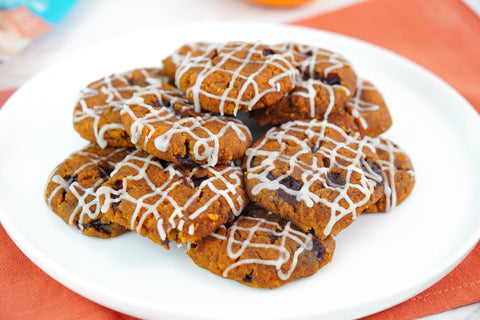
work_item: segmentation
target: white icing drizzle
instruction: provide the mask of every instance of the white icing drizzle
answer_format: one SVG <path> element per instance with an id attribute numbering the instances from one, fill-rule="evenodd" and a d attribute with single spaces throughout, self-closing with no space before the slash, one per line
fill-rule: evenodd
<path id="1" fill-rule="evenodd" d="M 171 143 L 172 137 L 180 135 L 189 136 L 190 147 L 193 151 L 192 160 L 201 163 L 205 163 L 209 166 L 215 166 L 218 162 L 218 157 L 221 152 L 220 145 L 220 141 L 227 131 L 232 130 L 235 134 L 237 139 L 244 142 L 251 141 L 251 134 L 247 126 L 237 119 L 220 116 L 216 116 L 209 113 L 199 114 L 195 116 L 180 117 L 176 116 L 175 111 L 172 107 L 165 107 L 163 106 L 155 107 L 145 102 L 143 97 L 147 95 L 155 95 L 160 102 L 163 99 L 169 100 L 172 105 L 177 102 L 182 104 L 184 108 L 192 110 L 193 106 L 187 105 L 185 100 L 177 97 L 181 91 L 169 91 L 164 89 L 160 86 L 150 86 L 135 94 L 131 99 L 127 100 L 125 107 L 122 111 L 122 115 L 127 114 L 133 121 L 130 127 L 131 141 L 135 144 L 144 149 L 155 133 L 157 133 L 157 127 L 161 123 L 161 128 L 164 132 L 154 138 L 154 145 L 161 152 L 166 152 Z M 138 105 L 148 111 L 143 115 L 137 115 L 131 108 L 132 105 Z M 148 132 L 145 137 L 143 143 L 139 144 L 138 141 L 144 129 Z M 215 124 L 220 124 L 221 128 L 217 133 L 207 128 L 213 128 Z M 169 130 L 164 130 L 165 126 L 169 126 Z"/>
<path id="2" fill-rule="evenodd" d="M 86 215 L 91 219 L 95 219 L 99 217 L 100 211 L 99 201 L 96 195 L 96 191 L 100 185 L 106 181 L 109 177 L 101 177 L 90 187 L 83 186 L 77 181 L 70 180 L 81 172 L 89 167 L 98 167 L 101 163 L 103 166 L 107 165 L 114 169 L 116 163 L 109 160 L 113 155 L 127 151 L 127 148 L 115 148 L 108 157 L 104 157 L 92 152 L 87 152 L 88 148 L 95 146 L 92 144 L 78 152 L 71 154 L 64 162 L 70 160 L 74 155 L 78 155 L 84 157 L 88 160 L 75 170 L 71 175 L 71 179 L 65 179 L 57 173 L 57 169 L 62 165 L 58 166 L 51 175 L 49 180 L 57 185 L 48 197 L 47 202 L 48 206 L 53 210 L 52 203 L 53 198 L 60 192 L 62 193 L 70 191 L 74 195 L 77 200 L 77 204 L 71 213 L 69 219 L 68 224 L 74 226 L 77 219 L 76 226 L 81 230 L 83 230 L 83 222 Z"/>
<path id="3" fill-rule="evenodd" d="M 228 276 L 229 271 L 239 266 L 246 264 L 261 264 L 274 266 L 277 272 L 278 277 L 282 280 L 287 280 L 295 269 L 298 261 L 298 256 L 305 250 L 312 250 L 313 246 L 312 239 L 312 235 L 301 232 L 293 229 L 290 221 L 283 227 L 276 222 L 268 220 L 264 218 L 247 216 L 240 216 L 231 226 L 228 231 L 228 237 L 213 232 L 210 236 L 227 241 L 227 253 L 230 259 L 237 261 L 226 268 L 223 273 L 224 278 Z M 239 259 L 248 248 L 252 248 L 270 250 L 274 250 L 278 252 L 277 259 L 268 260 L 259 258 L 245 259 Z M 278 244 L 262 243 L 253 242 L 253 238 L 256 233 L 264 234 L 281 239 Z M 298 244 L 292 255 L 286 247 L 287 239 L 292 240 Z M 247 228 L 239 225 L 240 221 L 249 220 L 255 224 Z M 241 241 L 235 239 L 235 233 L 249 234 L 245 239 Z M 283 271 L 282 266 L 287 266 L 289 270 Z"/>
<path id="4" fill-rule="evenodd" d="M 405 153 L 401 148 L 391 141 L 383 138 L 377 137 L 373 138 L 369 137 L 365 137 L 369 144 L 373 146 L 378 150 L 382 150 L 388 155 L 386 159 L 380 158 L 379 163 L 382 169 L 382 174 L 385 182 L 384 187 L 384 195 L 386 199 L 386 212 L 390 211 L 397 206 L 397 193 L 395 181 L 395 173 L 397 170 L 395 166 L 395 153 Z M 415 177 L 415 172 L 412 170 L 407 170 L 405 171 L 413 177 Z"/>
<path id="5" fill-rule="evenodd" d="M 357 80 L 356 94 L 347 101 L 346 106 L 351 114 L 354 118 L 358 119 L 361 125 L 364 129 L 368 129 L 368 125 L 365 119 L 362 115 L 363 112 L 372 112 L 378 110 L 380 106 L 371 102 L 362 99 L 362 95 L 364 91 L 378 91 L 374 85 L 367 82 L 359 77 Z"/>
<path id="6" fill-rule="evenodd" d="M 330 73 L 351 65 L 343 56 L 338 53 L 306 45 L 301 45 L 293 43 L 286 43 L 278 45 L 284 50 L 291 52 L 294 56 L 298 57 L 295 61 L 296 66 L 301 72 L 294 82 L 297 89 L 292 92 L 292 96 L 299 96 L 308 100 L 310 112 L 309 116 L 315 119 L 315 98 L 317 94 L 318 87 L 321 87 L 328 92 L 329 98 L 329 102 L 325 112 L 324 119 L 327 119 L 334 107 L 336 102 L 335 91 L 339 90 L 343 90 L 348 97 L 351 93 L 350 90 L 341 84 L 329 85 L 320 80 L 316 74 L 315 67 L 320 64 L 329 66 L 324 67 L 323 78 L 326 78 Z M 307 79 L 303 78 L 307 75 Z"/>
<path id="7" fill-rule="evenodd" d="M 230 42 L 225 44 L 211 44 L 204 49 L 204 53 L 196 56 L 191 56 L 188 54 L 182 59 L 176 71 L 175 80 L 177 87 L 180 87 L 180 81 L 185 73 L 193 68 L 198 68 L 203 69 L 199 73 L 193 85 L 186 90 L 186 96 L 191 95 L 197 112 L 200 110 L 200 95 L 219 101 L 219 112 L 222 116 L 225 112 L 225 104 L 234 104 L 234 109 L 233 114 L 236 115 L 239 110 L 252 110 L 255 105 L 267 94 L 281 91 L 281 86 L 280 81 L 287 77 L 292 84 L 298 72 L 292 65 L 292 55 L 289 53 L 280 53 L 263 56 L 263 50 L 265 46 L 259 43 Z M 206 78 L 214 72 L 219 72 L 227 74 L 231 77 L 230 84 L 222 93 L 209 92 L 204 89 L 204 82 Z M 260 88 L 255 78 L 260 74 L 264 73 L 270 66 L 281 71 L 269 79 L 267 88 Z M 239 92 L 233 97 L 228 97 L 233 88 L 233 84 L 240 79 L 242 84 L 240 88 L 235 88 Z M 242 96 L 249 87 L 253 87 L 255 92 L 252 98 L 246 100 Z M 247 65 L 254 65 L 258 66 L 256 71 L 247 75 L 242 73 Z M 220 59 L 213 66 L 211 56 L 214 51 L 221 52 Z M 226 67 L 226 61 L 233 61 L 239 64 L 233 71 L 231 67 Z M 236 57 L 241 51 L 247 51 L 247 55 L 243 58 Z M 265 57 L 261 61 L 257 57 Z"/>
<path id="8" fill-rule="evenodd" d="M 105 133 L 109 130 L 117 129 L 124 130 L 122 123 L 108 123 L 100 125 L 103 114 L 108 110 L 111 112 L 119 112 L 122 110 L 124 101 L 132 96 L 133 93 L 142 89 L 142 86 L 136 85 L 131 85 L 128 80 L 132 75 L 135 70 L 129 72 L 114 74 L 110 76 L 106 76 L 99 80 L 82 89 L 77 99 L 77 104 L 81 107 L 75 109 L 73 118 L 74 124 L 89 118 L 93 119 L 93 129 L 95 138 L 97 143 L 100 147 L 105 148 L 108 144 L 105 138 Z M 147 69 L 136 69 L 143 74 L 148 85 L 152 85 L 161 83 L 161 78 L 156 78 L 151 76 Z M 107 95 L 105 103 L 88 107 L 86 99 L 100 95 Z M 119 81 L 123 83 L 121 86 L 112 83 Z"/>
<path id="9" fill-rule="evenodd" d="M 382 177 L 375 173 L 364 158 L 364 148 L 369 148 L 373 153 L 375 149 L 364 139 L 358 140 L 358 134 L 349 137 L 341 128 L 326 121 L 310 120 L 312 121 L 293 121 L 282 124 L 280 128 L 272 128 L 265 135 L 254 147 L 248 149 L 246 153 L 246 162 L 247 179 L 259 179 L 251 191 L 253 196 L 257 195 L 263 190 L 281 190 L 285 193 L 295 197 L 297 201 L 303 201 L 307 207 L 311 208 L 316 204 L 321 204 L 330 208 L 331 212 L 329 221 L 324 231 L 324 235 L 329 235 L 335 223 L 345 216 L 351 215 L 354 220 L 356 216 L 356 209 L 365 205 L 369 200 L 376 183 L 382 181 Z M 302 170 L 300 190 L 293 190 L 279 182 L 291 176 L 295 170 Z M 333 167 L 345 171 L 345 185 L 333 185 L 327 182 L 328 174 Z M 319 196 L 309 187 L 318 182 L 322 184 L 323 188 L 337 192 L 336 198 L 331 202 Z M 277 178 L 267 176 L 278 166 L 288 167 L 287 172 Z M 284 154 L 284 151 L 289 144 L 299 145 L 298 153 L 292 155 Z M 264 150 L 264 146 L 270 139 L 278 142 L 278 149 L 272 151 Z M 341 137 L 339 142 L 324 134 L 327 128 L 336 131 Z M 355 189 L 364 195 L 358 202 L 354 202 L 348 194 Z M 327 168 L 318 163 L 319 156 L 323 159 L 328 158 L 330 164 Z M 327 148 L 320 145 L 324 140 L 334 143 L 335 148 Z M 312 154 L 312 142 L 316 140 L 316 156 L 306 157 L 306 155 Z M 261 163 L 255 167 L 251 166 L 253 157 L 261 158 Z M 354 173 L 361 177 L 357 183 L 350 182 Z M 302 140 L 292 133 L 296 133 L 307 136 Z M 340 151 L 349 155 L 349 156 L 342 155 Z M 305 163 L 304 159 L 312 159 Z"/>
<path id="10" fill-rule="evenodd" d="M 220 201 L 226 202 L 232 212 L 236 216 L 240 214 L 245 205 L 243 198 L 238 194 L 243 185 L 242 176 L 240 168 L 228 166 L 208 167 L 204 168 L 213 176 L 201 182 L 191 197 L 184 203 L 178 202 L 171 193 L 176 187 L 182 184 L 191 184 L 191 179 L 202 167 L 194 167 L 187 173 L 179 165 L 171 163 L 165 167 L 151 155 L 139 149 L 128 156 L 123 161 L 118 163 L 111 176 L 113 176 L 125 167 L 133 168 L 133 173 L 122 178 L 123 182 L 121 189 L 117 190 L 107 186 L 100 187 L 97 191 L 97 196 L 105 199 L 101 208 L 101 212 L 107 212 L 112 204 L 122 201 L 127 201 L 134 204 L 135 208 L 130 223 L 130 229 L 139 232 L 146 221 L 150 219 L 155 219 L 159 235 L 163 241 L 167 238 L 167 233 L 173 229 L 184 234 L 195 235 L 195 219 L 206 214 L 211 204 Z M 147 174 L 147 169 L 156 167 L 165 173 L 166 177 L 161 185 L 155 185 Z M 209 189 L 215 194 L 199 208 L 192 210 L 191 204 L 204 192 Z M 141 183 L 144 192 L 139 198 L 135 198 L 127 190 L 127 183 Z M 159 212 L 158 208 L 163 203 L 167 211 Z"/>

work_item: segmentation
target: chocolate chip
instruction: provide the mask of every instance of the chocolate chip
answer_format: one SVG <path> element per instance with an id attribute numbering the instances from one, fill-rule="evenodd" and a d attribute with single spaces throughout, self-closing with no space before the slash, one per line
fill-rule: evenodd
<path id="1" fill-rule="evenodd" d="M 251 160 L 250 158 L 249 167 L 251 168 L 255 167 L 255 164 L 254 163 L 256 159 L 256 156 L 252 156 Z"/>
<path id="2" fill-rule="evenodd" d="M 272 49 L 268 48 L 264 48 L 262 52 L 263 56 L 267 56 L 275 54 L 275 53 Z"/>
<path id="3" fill-rule="evenodd" d="M 286 202 L 292 205 L 295 205 L 299 203 L 295 195 L 292 195 L 288 193 L 282 189 L 278 189 L 276 192 L 277 196 L 284 200 Z"/>
<path id="4" fill-rule="evenodd" d="M 171 107 L 171 105 L 170 101 L 163 98 L 161 100 L 162 105 L 166 107 Z"/>
<path id="5" fill-rule="evenodd" d="M 121 190 L 123 187 L 123 181 L 119 179 L 114 181 L 113 180 L 112 188 L 116 191 Z"/>
<path id="6" fill-rule="evenodd" d="M 200 186 L 202 182 L 209 179 L 211 177 L 206 176 L 202 177 L 198 177 L 194 175 L 191 178 L 194 188 L 196 188 Z"/>
<path id="7" fill-rule="evenodd" d="M 276 178 L 272 172 L 270 171 L 269 171 L 266 176 L 267 179 L 272 180 L 272 181 L 276 179 Z"/>
<path id="8" fill-rule="evenodd" d="M 118 211 L 118 208 L 121 202 L 122 201 L 117 201 L 119 202 L 113 202 L 111 206 L 114 211 Z"/>
<path id="9" fill-rule="evenodd" d="M 162 98 L 163 99 L 156 99 L 151 102 L 151 106 L 155 108 L 170 107 L 171 105 L 170 101 L 167 100 Z"/>
<path id="10" fill-rule="evenodd" d="M 165 248 L 170 248 L 169 243 L 170 242 L 167 238 L 166 240 L 164 240 L 161 242 L 162 246 L 167 247 Z"/>
<path id="11" fill-rule="evenodd" d="M 111 228 L 111 224 L 105 224 L 103 223 L 99 220 L 95 220 L 83 225 L 84 229 L 92 228 L 101 233 L 105 233 L 109 235 L 110 235 L 112 231 Z"/>
<path id="12" fill-rule="evenodd" d="M 326 251 L 325 247 L 321 244 L 320 240 L 316 237 L 314 237 L 312 243 L 312 247 L 311 251 L 313 255 L 317 258 L 318 262 L 322 262 L 324 260 Z"/>
<path id="13" fill-rule="evenodd" d="M 184 144 L 185 148 L 185 156 L 182 157 L 181 155 L 175 155 L 175 157 L 180 164 L 186 166 L 193 166 L 197 165 L 192 159 L 189 152 L 189 143 L 187 140 Z"/>
<path id="14" fill-rule="evenodd" d="M 184 157 L 180 156 L 181 155 L 176 155 L 175 157 L 178 162 L 179 163 L 184 166 L 195 166 L 196 164 L 191 158 L 190 154 L 187 153 Z"/>
<path id="15" fill-rule="evenodd" d="M 227 220 L 228 222 L 232 222 L 235 218 L 235 215 L 234 215 L 232 210 L 228 210 L 230 211 L 227 214 Z"/>
<path id="16" fill-rule="evenodd" d="M 366 160 L 368 161 L 367 162 L 374 172 L 380 176 L 382 176 L 382 170 L 379 164 L 372 159 L 370 158 Z"/>
<path id="17" fill-rule="evenodd" d="M 161 159 L 157 157 L 154 157 L 153 160 L 159 162 L 161 164 L 162 168 L 166 168 L 170 163 L 168 161 Z"/>
<path id="18" fill-rule="evenodd" d="M 279 181 L 279 183 L 285 186 L 289 189 L 293 190 L 298 191 L 302 188 L 303 184 L 297 180 L 290 176 L 287 177 Z"/>
<path id="19" fill-rule="evenodd" d="M 300 75 L 301 80 L 306 81 L 310 79 L 311 79 L 311 75 L 308 73 L 305 72 Z"/>
<path id="20" fill-rule="evenodd" d="M 113 170 L 113 168 L 99 166 L 98 169 L 100 176 L 102 179 L 107 180 L 110 176 L 110 175 Z"/>
<path id="21" fill-rule="evenodd" d="M 321 81 L 329 85 L 339 85 L 341 84 L 341 80 L 338 74 L 334 73 L 330 73 L 326 75 L 328 76 L 322 78 Z"/>
<path id="22" fill-rule="evenodd" d="M 313 54 L 312 50 L 310 50 L 304 53 L 304 55 L 308 57 L 311 57 Z"/>
<path id="23" fill-rule="evenodd" d="M 334 172 L 330 171 L 327 173 L 326 184 L 329 186 L 334 188 L 341 187 L 345 186 L 346 182 L 342 174 L 338 172 Z"/>
<path id="24" fill-rule="evenodd" d="M 326 157 L 323 157 L 322 159 L 324 167 L 330 167 L 330 159 Z"/>
<path id="25" fill-rule="evenodd" d="M 374 179 L 374 181 L 378 184 L 376 185 L 383 183 L 382 172 L 382 170 L 380 166 L 371 158 L 367 158 L 366 160 L 364 159 L 360 162 L 360 166 L 363 171 L 368 173 L 369 172 L 373 171 L 377 176 L 378 174 L 379 179 Z"/>
<path id="26" fill-rule="evenodd" d="M 249 283 L 253 281 L 253 269 L 249 274 L 245 275 L 245 277 L 243 279 L 244 282 L 248 282 Z"/>
<path id="27" fill-rule="evenodd" d="M 270 243 L 272 244 L 276 243 L 274 242 L 280 237 L 274 234 L 270 234 L 268 235 L 270 239 Z"/>
<path id="28" fill-rule="evenodd" d="M 79 181 L 78 180 L 78 176 L 79 175 L 75 174 L 72 176 L 68 176 L 64 177 L 64 178 L 69 186 L 75 182 Z"/>

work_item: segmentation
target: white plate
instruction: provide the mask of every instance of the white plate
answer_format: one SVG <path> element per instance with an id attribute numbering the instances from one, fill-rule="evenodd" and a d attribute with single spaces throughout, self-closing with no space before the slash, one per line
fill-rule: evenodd
<path id="1" fill-rule="evenodd" d="M 209 23 L 189 25 L 160 27 L 122 36 L 63 61 L 43 71 L 17 91 L 0 112 L 0 219 L 7 232 L 26 255 L 43 270 L 69 288 L 90 299 L 113 309 L 142 318 L 214 319 L 355 318 L 376 312 L 396 304 L 424 290 L 449 272 L 473 247 L 480 237 L 480 197 L 476 194 L 480 188 L 480 149 L 477 140 L 480 135 L 480 118 L 470 105 L 450 87 L 427 71 L 399 56 L 369 44 L 327 32 L 283 25 L 242 23 Z M 101 76 L 136 67 L 158 65 L 161 59 L 182 43 L 199 40 L 216 41 L 238 40 L 263 41 L 269 43 L 293 40 L 339 51 L 351 60 L 359 74 L 373 81 L 383 93 L 392 113 L 394 125 L 385 135 L 401 145 L 411 155 L 417 174 L 417 184 L 410 198 L 391 213 L 363 215 L 350 227 L 337 237 L 337 250 L 331 263 L 312 277 L 293 282 L 275 290 L 254 289 L 216 276 L 194 265 L 181 249 L 173 248 L 168 251 L 132 233 L 109 240 L 87 238 L 66 225 L 45 206 L 43 198 L 44 186 L 51 170 L 70 153 L 87 144 L 72 129 L 73 104 L 79 90 L 89 82 Z"/>

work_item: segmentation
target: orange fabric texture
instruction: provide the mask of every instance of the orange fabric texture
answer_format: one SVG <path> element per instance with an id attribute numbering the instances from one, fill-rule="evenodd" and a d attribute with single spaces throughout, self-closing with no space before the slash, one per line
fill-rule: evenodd
<path id="1" fill-rule="evenodd" d="M 480 113 L 480 91 L 478 87 L 480 80 L 480 19 L 459 0 L 371 0 L 338 11 L 295 22 L 295 24 L 333 31 L 368 41 L 396 52 L 422 65 L 440 76 L 464 96 Z M 84 298 L 63 286 L 48 276 L 23 255 L 0 225 L 0 240 L 2 244 L 0 248 L 0 319 L 125 319 L 132 320 L 133 318 L 108 309 Z M 366 318 L 370 320 L 403 319 L 413 319 L 432 314 L 474 302 L 480 301 L 480 243 L 461 264 L 443 279 L 427 290 L 413 298 L 394 307 Z M 0 92 L 0 106 L 4 103 L 13 90 Z"/>

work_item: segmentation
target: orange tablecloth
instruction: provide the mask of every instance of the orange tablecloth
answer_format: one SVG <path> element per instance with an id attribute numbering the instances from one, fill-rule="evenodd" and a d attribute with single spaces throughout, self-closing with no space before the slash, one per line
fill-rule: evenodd
<path id="1" fill-rule="evenodd" d="M 445 80 L 463 95 L 480 113 L 480 19 L 459 0 L 371 0 L 345 9 L 295 22 L 294 24 L 333 31 L 369 41 L 401 54 L 431 70 Z M 2 244 L 0 251 L 0 319 L 133 319 L 133 318 L 108 309 L 86 299 L 64 287 L 44 273 L 22 254 L 0 225 L 0 240 Z M 412 319 L 432 314 L 474 302 L 480 301 L 480 245 L 454 270 L 428 290 L 399 305 L 369 317 L 367 319 Z M 6 100 L 13 90 L 0 92 L 0 106 Z"/>

